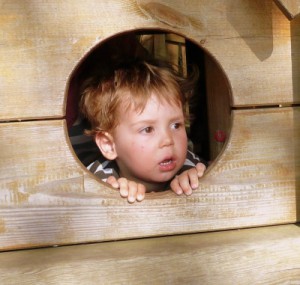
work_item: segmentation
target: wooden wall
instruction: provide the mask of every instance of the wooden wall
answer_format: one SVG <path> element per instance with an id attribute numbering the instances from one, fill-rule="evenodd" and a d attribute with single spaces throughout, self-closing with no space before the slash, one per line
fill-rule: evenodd
<path id="1" fill-rule="evenodd" d="M 272 0 L 247 0 L 181 1 L 161 0 L 153 2 L 126 0 L 117 0 L 106 2 L 93 0 L 81 1 L 42 1 L 0 0 L 1 43 L 0 48 L 0 121 L 0 249 L 4 250 L 60 244 L 65 244 L 206 231 L 295 222 L 300 214 L 296 203 L 299 195 L 300 155 L 300 122 L 299 53 L 300 22 L 296 19 L 290 21 Z M 170 192 L 148 194 L 144 202 L 132 205 L 121 199 L 118 193 L 101 183 L 82 166 L 72 151 L 67 135 L 65 122 L 66 96 L 68 81 L 74 69 L 91 49 L 110 37 L 127 31 L 145 28 L 158 29 L 183 35 L 207 51 L 219 64 L 227 78 L 231 95 L 232 121 L 230 136 L 222 154 L 210 167 L 196 192 L 191 197 L 178 197 Z"/>
<path id="2" fill-rule="evenodd" d="M 4 252 L 0 254 L 0 283 L 4 285 L 19 284 L 25 285 L 40 284 L 55 284 L 62 285 L 66 284 L 79 285 L 83 284 L 96 285 L 126 284 L 137 285 L 166 284 L 178 285 L 185 284 L 226 285 L 237 284 L 242 285 L 257 284 L 261 285 L 280 284 L 299 284 L 300 268 L 300 228 L 296 225 L 282 225 L 255 229 L 248 229 L 165 237 L 79 245 L 50 248 Z"/>
<path id="3" fill-rule="evenodd" d="M 300 1 L 298 0 L 275 0 L 275 4 L 276 2 L 278 6 L 289 19 L 293 19 L 294 18 L 300 14 Z"/>

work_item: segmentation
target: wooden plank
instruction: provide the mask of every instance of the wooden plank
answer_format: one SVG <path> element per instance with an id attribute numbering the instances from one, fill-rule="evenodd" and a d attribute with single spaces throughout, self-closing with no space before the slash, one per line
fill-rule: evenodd
<path id="1" fill-rule="evenodd" d="M 0 283 L 4 285 L 13 284 L 132 284 L 242 284 L 300 284 L 300 230 L 297 224 L 271 227 L 189 235 L 103 243 L 96 244 L 51 248 L 0 253 Z"/>
<path id="2" fill-rule="evenodd" d="M 299 94 L 293 94 L 292 79 L 290 41 L 289 37 L 290 31 L 289 22 L 279 10 L 276 6 L 268 1 L 242 1 L 245 5 L 242 6 L 240 0 L 239 11 L 237 14 L 236 2 L 232 1 L 226 8 L 226 16 L 227 22 L 220 25 L 223 30 L 231 25 L 231 33 L 223 36 L 224 31 L 218 31 L 222 35 L 219 39 L 219 45 L 225 46 L 222 50 L 216 47 L 216 42 L 211 44 L 207 43 L 205 47 L 209 46 L 215 58 L 219 61 L 227 76 L 231 87 L 232 104 L 237 107 L 247 105 L 268 105 L 285 103 L 291 103 L 295 101 L 299 101 Z M 287 63 L 287 68 L 283 67 L 282 62 Z"/>
<path id="3" fill-rule="evenodd" d="M 291 20 L 300 14 L 300 1 L 298 0 L 274 0 L 275 2 L 283 12 L 288 18 L 290 20 Z"/>
<path id="4" fill-rule="evenodd" d="M 260 1 L 225 1 L 221 0 L 211 1 L 161 1 L 157 1 L 148 6 L 147 1 L 117 0 L 109 2 L 92 0 L 82 1 L 61 0 L 36 2 L 19 0 L 6 1 L 0 0 L 1 39 L 0 52 L 1 64 L 0 77 L 1 81 L 0 88 L 0 121 L 51 117 L 56 119 L 65 115 L 65 94 L 68 87 L 68 80 L 77 65 L 92 49 L 108 38 L 130 30 L 149 28 L 181 34 L 197 43 L 215 57 L 228 77 L 231 88 L 234 105 L 260 105 L 299 102 L 300 94 L 293 94 L 292 77 L 290 23 L 277 7 L 272 0 Z"/>
<path id="5" fill-rule="evenodd" d="M 291 21 L 291 32 L 292 38 L 291 36 L 292 41 L 291 42 L 292 60 L 293 66 L 292 64 L 293 78 L 293 88 L 295 96 L 295 103 L 297 100 L 297 95 L 295 94 L 300 94 L 300 17 L 298 17 Z"/>
<path id="6" fill-rule="evenodd" d="M 131 205 L 119 197 L 118 192 L 107 187 L 92 176 L 74 157 L 67 140 L 64 123 L 59 120 L 0 124 L 0 190 L 0 249 L 14 249 L 59 244 L 66 244 L 174 234 L 295 222 L 299 213 L 296 203 L 298 199 L 300 164 L 300 108 L 271 108 L 233 111 L 233 123 L 230 137 L 223 154 L 210 167 L 197 190 L 189 197 L 179 197 L 169 191 L 162 193 L 148 193 L 145 201 Z"/>

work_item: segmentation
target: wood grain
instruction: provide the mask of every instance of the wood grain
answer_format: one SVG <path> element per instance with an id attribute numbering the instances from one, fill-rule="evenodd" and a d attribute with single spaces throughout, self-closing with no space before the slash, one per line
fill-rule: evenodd
<path id="1" fill-rule="evenodd" d="M 244 0 L 188 1 L 156 1 L 149 6 L 149 1 L 118 0 L 107 2 L 93 0 L 81 1 L 42 1 L 0 0 L 0 21 L 1 25 L 0 50 L 1 69 L 0 76 L 0 250 L 6 250 L 60 244 L 66 244 L 167 235 L 295 222 L 300 216 L 299 205 L 300 141 L 300 110 L 295 104 L 300 102 L 299 67 L 300 58 L 299 47 L 300 22 L 296 19 L 290 22 L 273 1 Z M 90 51 L 109 38 L 127 31 L 146 28 L 157 29 L 183 35 L 207 51 L 218 63 L 228 81 L 232 107 L 242 109 L 232 111 L 232 124 L 230 136 L 224 151 L 212 165 L 201 182 L 199 189 L 190 197 L 178 197 L 170 192 L 148 194 L 144 202 L 132 205 L 121 199 L 118 193 L 97 180 L 82 166 L 71 150 L 64 120 L 69 79 L 74 70 Z M 280 104 L 285 108 L 268 108 Z M 244 110 L 248 106 L 260 108 Z"/>
<path id="2" fill-rule="evenodd" d="M 300 1 L 298 0 L 275 0 L 275 4 L 276 2 L 281 10 L 282 8 L 283 13 L 291 20 L 295 18 L 300 12 Z"/>
<path id="3" fill-rule="evenodd" d="M 300 284 L 300 230 L 298 225 L 284 225 L 271 227 L 220 232 L 125 241 L 51 248 L 0 253 L 0 283 L 4 285 L 13 284 L 132 284 L 238 284 Z"/>
<path id="4" fill-rule="evenodd" d="M 300 101 L 300 94 L 293 91 L 290 22 L 271 0 L 261 1 L 246 0 L 186 1 L 154 1 L 150 6 L 149 1 L 119 0 L 107 2 L 93 0 L 81 1 L 67 1 L 35 2 L 16 0 L 8 1 L 0 0 L 1 41 L 0 50 L 1 67 L 0 74 L 1 81 L 0 88 L 1 103 L 0 108 L 0 121 L 39 118 L 62 118 L 65 114 L 65 94 L 68 89 L 68 81 L 74 69 L 87 54 L 104 40 L 130 30 L 151 28 L 180 34 L 197 43 L 215 58 L 219 63 L 229 80 L 232 91 L 232 101 L 235 106 L 254 105 L 270 105 Z M 178 15 L 182 15 L 179 20 Z"/>
<path id="5" fill-rule="evenodd" d="M 0 174 L 0 249 L 12 249 L 59 244 L 66 244 L 186 233 L 296 222 L 298 212 L 297 205 L 299 186 L 300 160 L 300 108 L 270 108 L 268 109 L 238 110 L 233 112 L 233 123 L 230 137 L 223 154 L 213 163 L 200 183 L 200 187 L 189 197 L 179 197 L 169 191 L 162 193 L 149 193 L 144 202 L 131 205 L 119 197 L 118 193 L 97 180 L 82 167 L 73 155 L 64 132 L 64 121 L 56 120 L 0 124 L 1 163 Z"/>

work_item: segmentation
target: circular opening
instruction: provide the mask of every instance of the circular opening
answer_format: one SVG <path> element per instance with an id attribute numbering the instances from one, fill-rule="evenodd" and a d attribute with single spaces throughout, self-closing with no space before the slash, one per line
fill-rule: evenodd
<path id="1" fill-rule="evenodd" d="M 104 69 L 108 66 L 121 61 L 138 55 L 139 57 L 148 56 L 165 60 L 177 66 L 179 72 L 184 76 L 189 75 L 191 66 L 196 65 L 199 71 L 199 77 L 194 90 L 194 94 L 187 107 L 187 111 L 189 115 L 186 126 L 189 142 L 189 149 L 210 164 L 217 158 L 224 146 L 228 137 L 230 128 L 230 92 L 227 78 L 220 66 L 210 54 L 193 41 L 176 34 L 159 30 L 137 30 L 117 35 L 107 39 L 92 49 L 81 61 L 76 67 L 71 76 L 69 83 L 66 117 L 70 139 L 75 152 L 80 160 L 86 167 L 96 160 L 101 154 L 97 146 L 91 137 L 85 135 L 84 130 L 88 123 L 80 118 L 79 111 L 80 87 L 86 78 L 90 77 L 96 69 Z"/>

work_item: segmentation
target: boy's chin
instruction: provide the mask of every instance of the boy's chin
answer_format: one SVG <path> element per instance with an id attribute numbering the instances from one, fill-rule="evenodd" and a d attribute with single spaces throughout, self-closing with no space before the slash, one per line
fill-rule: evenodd
<path id="1" fill-rule="evenodd" d="M 167 183 L 171 181 L 175 176 L 177 172 L 176 171 L 173 175 L 173 173 L 169 173 L 164 175 L 161 175 L 157 177 L 152 180 L 154 183 L 161 184 Z"/>
<path id="2" fill-rule="evenodd" d="M 143 177 L 139 177 L 138 181 L 144 181 L 144 183 L 148 184 L 157 185 L 163 185 L 163 186 L 167 183 L 168 183 L 176 176 L 177 170 L 175 171 L 176 170 L 168 172 L 160 173 L 159 173 L 156 175 L 154 175 L 154 174 L 150 176 L 144 175 Z M 143 184 L 143 182 L 140 182 L 141 183 Z"/>

